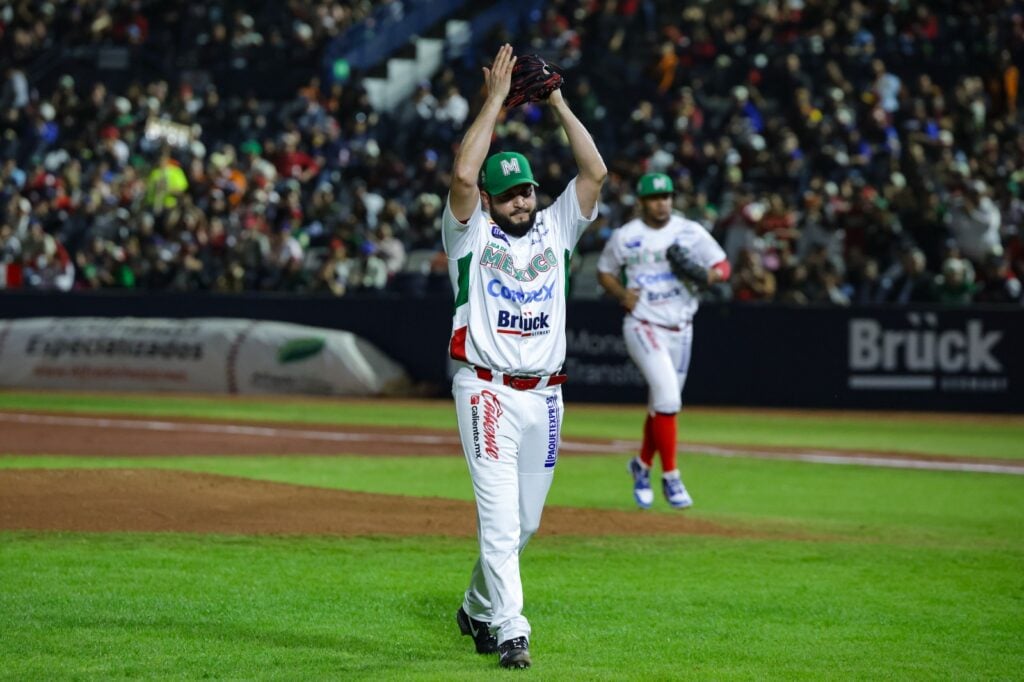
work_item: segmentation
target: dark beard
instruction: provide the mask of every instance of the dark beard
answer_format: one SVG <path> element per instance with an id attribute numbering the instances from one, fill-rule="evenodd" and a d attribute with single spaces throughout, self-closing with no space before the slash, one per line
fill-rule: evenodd
<path id="1" fill-rule="evenodd" d="M 527 234 L 532 228 L 536 219 L 537 209 L 530 213 L 529 221 L 521 224 L 514 224 L 506 218 L 495 213 L 491 215 L 492 219 L 505 234 L 515 237 L 521 237 Z"/>
<path id="2" fill-rule="evenodd" d="M 652 217 L 645 217 L 644 222 L 649 226 L 655 228 L 659 228 L 663 227 L 669 223 L 671 219 L 671 212 L 668 217 L 663 220 L 656 220 Z"/>

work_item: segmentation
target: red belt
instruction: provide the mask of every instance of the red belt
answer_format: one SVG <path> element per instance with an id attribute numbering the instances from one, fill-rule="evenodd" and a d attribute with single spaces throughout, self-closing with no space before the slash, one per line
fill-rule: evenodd
<path id="1" fill-rule="evenodd" d="M 568 378 L 566 374 L 555 374 L 548 376 L 526 376 L 497 373 L 485 368 L 474 368 L 478 378 L 485 381 L 502 384 L 520 391 L 559 385 L 565 383 Z"/>
<path id="2" fill-rule="evenodd" d="M 641 323 L 659 327 L 670 331 L 677 332 L 682 330 L 682 327 L 678 326 L 669 326 L 651 322 L 638 318 L 634 316 L 634 319 L 637 319 Z"/>

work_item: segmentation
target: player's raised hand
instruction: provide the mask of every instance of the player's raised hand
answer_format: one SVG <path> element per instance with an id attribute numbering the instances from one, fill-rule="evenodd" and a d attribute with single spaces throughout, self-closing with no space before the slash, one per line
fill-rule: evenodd
<path id="1" fill-rule="evenodd" d="M 487 98 L 492 99 L 497 99 L 503 102 L 508 94 L 511 86 L 511 74 L 516 60 L 511 46 L 507 42 L 499 50 L 490 68 L 482 67 L 487 91 Z"/>

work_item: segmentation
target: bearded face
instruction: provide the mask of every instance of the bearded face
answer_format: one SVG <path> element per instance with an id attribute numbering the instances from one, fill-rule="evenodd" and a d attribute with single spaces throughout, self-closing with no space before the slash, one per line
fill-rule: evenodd
<path id="1" fill-rule="evenodd" d="M 493 196 L 485 195 L 488 199 L 490 216 L 502 231 L 512 236 L 519 237 L 523 236 L 533 227 L 537 212 L 536 196 L 533 184 L 523 184 L 512 188 L 502 194 Z"/>

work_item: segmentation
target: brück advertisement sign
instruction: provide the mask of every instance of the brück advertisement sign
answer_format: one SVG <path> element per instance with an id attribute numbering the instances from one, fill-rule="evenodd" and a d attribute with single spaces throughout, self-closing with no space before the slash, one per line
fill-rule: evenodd
<path id="1" fill-rule="evenodd" d="M 957 320 L 946 319 L 946 324 L 940 324 L 940 313 L 907 313 L 904 320 L 887 321 L 869 317 L 851 318 L 848 324 L 849 389 L 856 390 L 961 393 L 985 393 L 1008 394 L 1012 385 L 1007 370 L 1011 350 L 1006 339 L 1007 331 L 980 317 Z"/>
<path id="2" fill-rule="evenodd" d="M 719 304 L 703 306 L 695 320 L 693 354 L 684 394 L 684 404 L 772 406 L 783 407 L 1024 412 L 1024 312 L 1018 309 L 790 308 Z M 570 303 L 569 316 L 566 399 L 623 402 L 645 402 L 647 393 L 645 381 L 629 358 L 621 339 L 621 311 L 603 301 Z"/>

